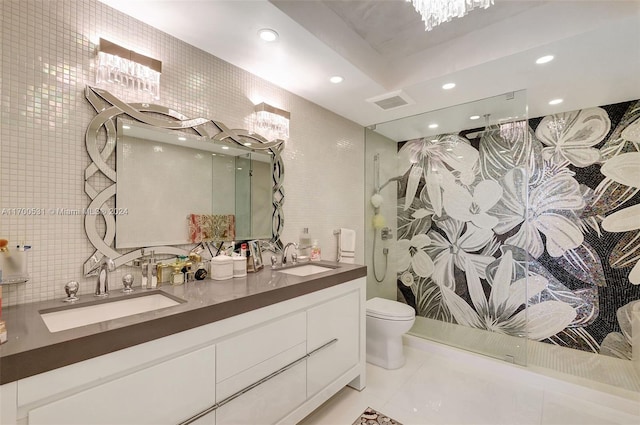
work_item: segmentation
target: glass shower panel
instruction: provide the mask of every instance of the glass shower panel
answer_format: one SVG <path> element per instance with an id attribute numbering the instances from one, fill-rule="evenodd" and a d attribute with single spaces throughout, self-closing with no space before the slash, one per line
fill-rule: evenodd
<path id="1" fill-rule="evenodd" d="M 367 298 L 380 297 L 395 300 L 397 288 L 396 283 L 397 275 L 396 270 L 397 246 L 397 199 L 399 195 L 399 180 L 401 176 L 398 171 L 397 145 L 395 141 L 380 134 L 368 128 L 365 132 L 366 143 L 365 148 L 366 164 L 365 169 L 365 219 L 367 224 L 365 234 L 365 257 L 368 268 L 367 281 Z"/>
<path id="2" fill-rule="evenodd" d="M 414 307 L 418 315 L 411 334 L 519 364 L 526 364 L 526 338 L 529 330 L 528 311 L 535 302 L 544 307 L 543 298 L 535 298 L 546 285 L 540 277 L 531 278 L 528 271 L 532 229 L 528 219 L 529 179 L 543 168 L 536 167 L 542 153 L 533 151 L 527 123 L 526 91 L 519 91 L 457 106 L 378 124 L 372 133 L 395 142 L 395 158 L 380 159 L 380 153 L 371 153 L 373 162 L 395 162 L 397 169 L 397 226 L 394 269 L 390 273 L 396 281 L 398 299 Z M 367 132 L 367 151 L 375 138 Z M 563 320 L 562 311 L 553 320 Z M 372 183 L 375 193 L 375 168 Z M 545 313 L 556 312 L 546 308 Z"/>

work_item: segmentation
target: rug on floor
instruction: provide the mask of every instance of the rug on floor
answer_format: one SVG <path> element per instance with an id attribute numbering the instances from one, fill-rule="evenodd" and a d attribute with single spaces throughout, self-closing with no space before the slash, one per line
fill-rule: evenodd
<path id="1" fill-rule="evenodd" d="M 361 415 L 352 425 L 402 425 L 401 423 L 369 407 Z"/>

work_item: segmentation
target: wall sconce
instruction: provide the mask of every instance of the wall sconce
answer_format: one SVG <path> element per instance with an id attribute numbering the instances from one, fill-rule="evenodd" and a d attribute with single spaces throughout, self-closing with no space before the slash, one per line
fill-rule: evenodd
<path id="1" fill-rule="evenodd" d="M 287 140 L 289 136 L 289 126 L 290 114 L 289 112 L 272 106 L 263 102 L 255 106 L 254 127 L 253 132 L 261 135 L 269 140 L 273 140 L 278 139 Z"/>
<path id="2" fill-rule="evenodd" d="M 120 46 L 107 40 L 100 38 L 96 71 L 96 84 L 107 83 L 118 84 L 132 90 L 142 92 L 147 92 L 155 99 L 159 99 L 160 76 L 161 74 L 162 62 L 127 49 Z"/>

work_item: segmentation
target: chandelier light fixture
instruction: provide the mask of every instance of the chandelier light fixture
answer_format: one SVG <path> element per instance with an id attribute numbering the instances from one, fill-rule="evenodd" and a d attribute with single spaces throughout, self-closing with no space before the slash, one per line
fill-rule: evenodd
<path id="1" fill-rule="evenodd" d="M 429 31 L 442 23 L 451 21 L 453 18 L 462 17 L 472 10 L 478 8 L 483 8 L 485 9 L 494 4 L 494 0 L 406 0 L 407 2 L 411 1 L 417 12 L 420 13 L 425 24 L 425 31 Z"/>
<path id="2" fill-rule="evenodd" d="M 263 102 L 255 106 L 254 110 L 253 131 L 261 135 L 269 140 L 275 140 L 279 139 L 283 140 L 287 140 L 289 136 L 289 126 L 290 114 L 289 112 L 272 106 Z"/>

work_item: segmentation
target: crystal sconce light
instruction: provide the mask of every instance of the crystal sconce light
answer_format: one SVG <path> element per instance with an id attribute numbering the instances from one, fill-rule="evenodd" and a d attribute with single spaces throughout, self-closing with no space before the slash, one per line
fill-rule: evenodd
<path id="1" fill-rule="evenodd" d="M 269 140 L 281 139 L 282 140 L 287 140 L 289 136 L 289 126 L 290 114 L 289 112 L 272 106 L 263 102 L 255 106 L 254 112 L 253 129 L 254 132 L 261 135 Z"/>
<path id="2" fill-rule="evenodd" d="M 151 58 L 127 49 L 120 46 L 107 40 L 100 38 L 100 43 L 98 53 L 96 71 L 96 85 L 103 83 L 118 84 L 130 90 L 149 94 L 155 99 L 159 99 L 160 78 L 162 65 L 161 61 Z"/>

